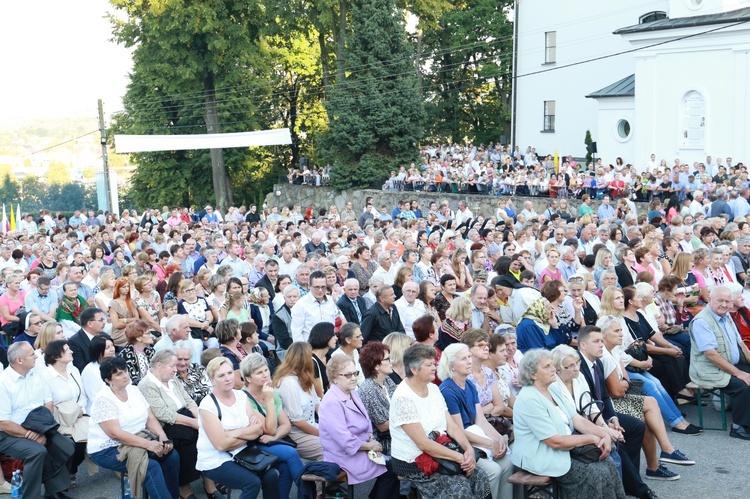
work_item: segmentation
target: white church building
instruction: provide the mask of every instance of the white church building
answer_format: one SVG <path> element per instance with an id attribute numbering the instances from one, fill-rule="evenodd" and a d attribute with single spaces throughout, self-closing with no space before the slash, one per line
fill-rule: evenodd
<path id="1" fill-rule="evenodd" d="M 708 157 L 733 157 L 733 163 L 750 163 L 750 0 L 517 0 L 515 143 L 524 151 L 528 145 L 545 154 L 559 151 L 560 155 L 585 156 L 584 136 L 589 129 L 604 164 L 615 163 L 617 156 L 643 170 L 653 154 L 671 166 L 676 158 L 690 164 Z"/>

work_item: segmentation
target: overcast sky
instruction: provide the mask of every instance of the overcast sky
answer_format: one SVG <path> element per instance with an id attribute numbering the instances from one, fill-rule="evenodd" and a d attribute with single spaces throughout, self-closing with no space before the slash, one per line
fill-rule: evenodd
<path id="1" fill-rule="evenodd" d="M 0 44 L 3 48 L 0 62 L 0 122 L 16 121 L 20 118 L 59 117 L 96 114 L 97 99 L 103 99 L 106 115 L 119 110 L 127 82 L 127 74 L 131 67 L 130 53 L 127 49 L 110 41 L 112 29 L 104 16 L 110 6 L 106 0 L 22 0 L 0 2 Z"/>

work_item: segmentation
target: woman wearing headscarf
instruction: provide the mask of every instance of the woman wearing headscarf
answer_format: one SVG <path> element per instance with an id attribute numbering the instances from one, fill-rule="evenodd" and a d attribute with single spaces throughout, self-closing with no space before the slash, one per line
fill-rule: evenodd
<path id="1" fill-rule="evenodd" d="M 565 342 L 557 323 L 554 313 L 548 300 L 544 298 L 539 298 L 530 304 L 517 326 L 516 331 L 518 343 L 518 349 L 523 353 L 534 348 L 542 348 L 551 349 L 560 344 L 564 344 Z"/>

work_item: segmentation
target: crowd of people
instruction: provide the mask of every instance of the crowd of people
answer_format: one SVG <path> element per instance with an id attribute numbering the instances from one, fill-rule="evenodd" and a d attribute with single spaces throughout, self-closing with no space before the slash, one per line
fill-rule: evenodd
<path id="1" fill-rule="evenodd" d="M 375 207 L 373 197 L 355 210 L 350 201 L 344 209 L 294 206 L 258 212 L 256 205 L 217 213 L 210 205 L 197 212 L 186 208 L 124 212 L 119 216 L 79 212 L 59 225 L 49 212 L 27 217 L 21 230 L 4 233 L 0 255 L 0 325 L 3 337 L 0 348 L 0 456 L 23 461 L 23 497 L 68 497 L 81 464 L 128 474 L 132 497 L 193 498 L 196 481 L 215 499 L 234 488 L 242 498 L 288 498 L 294 485 L 305 498 L 323 493 L 299 482 L 305 469 L 321 473 L 344 470 L 350 486 L 375 480 L 369 497 L 390 498 L 418 493 L 427 498 L 510 498 L 514 491 L 507 478 L 517 469 L 556 478 L 564 497 L 657 497 L 646 480 L 679 480 L 675 467 L 697 464 L 669 441 L 670 432 L 700 436 L 702 429 L 682 416 L 679 405 L 697 402 L 689 381 L 723 390 L 733 406 L 730 436 L 750 441 L 750 323 L 749 304 L 750 223 L 742 209 L 750 193 L 745 187 L 739 193 L 690 191 L 685 202 L 652 200 L 647 211 L 624 197 L 616 210 L 606 194 L 595 210 L 588 195 L 577 211 L 561 200 L 537 214 L 531 201 L 519 207 L 502 198 L 495 213 L 472 213 L 463 200 L 454 212 L 447 201 L 434 202 L 422 213 L 418 201 L 405 199 L 393 207 Z M 640 473 L 641 452 L 646 458 L 646 472 Z"/>

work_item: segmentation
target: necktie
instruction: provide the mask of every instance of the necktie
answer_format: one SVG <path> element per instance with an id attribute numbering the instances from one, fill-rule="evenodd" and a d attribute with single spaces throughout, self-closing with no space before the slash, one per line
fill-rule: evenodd
<path id="1" fill-rule="evenodd" d="M 355 300 L 351 300 L 355 309 L 358 318 L 358 322 L 360 322 L 361 324 L 362 319 L 361 312 L 357 302 L 356 299 Z"/>
<path id="2" fill-rule="evenodd" d="M 598 400 L 602 400 L 601 381 L 600 383 L 599 371 L 595 362 L 592 367 L 595 389 L 596 393 L 596 397 Z"/>

